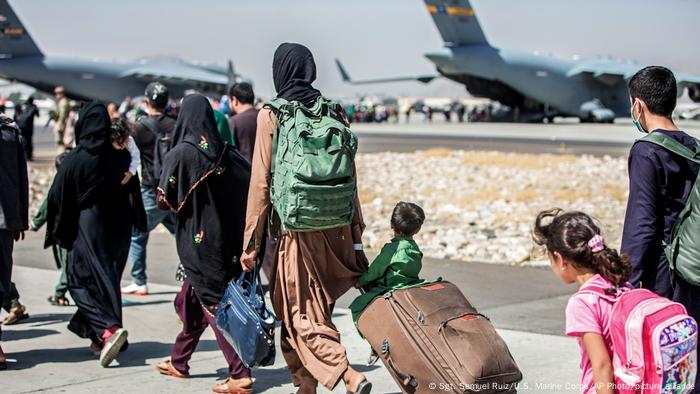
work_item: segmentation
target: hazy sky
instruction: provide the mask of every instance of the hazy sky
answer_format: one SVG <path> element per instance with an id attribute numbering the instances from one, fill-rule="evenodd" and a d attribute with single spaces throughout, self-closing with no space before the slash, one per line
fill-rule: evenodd
<path id="1" fill-rule="evenodd" d="M 61 0 L 13 0 L 11 4 L 41 49 L 48 55 L 109 58 L 134 58 L 153 55 L 174 55 L 190 60 L 225 63 L 229 58 L 234 61 L 237 71 L 253 80 L 258 94 L 272 95 L 271 68 L 272 54 L 279 43 L 288 41 L 305 43 L 313 51 L 318 65 L 318 88 L 332 96 L 382 92 L 393 95 L 449 96 L 458 97 L 464 94 L 463 86 L 447 81 L 437 81 L 427 85 L 414 82 L 357 87 L 343 85 L 333 62 L 336 57 L 341 59 L 354 79 L 434 72 L 432 64 L 423 57 L 423 53 L 441 48 L 442 41 L 422 0 L 259 0 L 253 1 L 231 0 L 205 1 L 167 0 Z M 490 42 L 495 46 L 547 52 L 563 56 L 591 56 L 604 55 L 669 66 L 678 71 L 700 73 L 700 53 L 697 49 L 699 34 L 696 20 L 700 14 L 700 0 L 473 0 L 472 4 Z"/>

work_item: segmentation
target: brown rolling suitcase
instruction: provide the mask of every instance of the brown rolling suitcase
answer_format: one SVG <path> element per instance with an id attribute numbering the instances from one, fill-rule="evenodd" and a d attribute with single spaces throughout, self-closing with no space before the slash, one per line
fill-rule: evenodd
<path id="1" fill-rule="evenodd" d="M 454 284 L 443 281 L 425 286 L 396 290 L 374 300 L 364 311 L 358 321 L 359 330 L 371 345 L 404 393 L 515 393 L 517 383 L 522 380 L 522 375 L 504 342 L 488 319 L 474 308 Z"/>

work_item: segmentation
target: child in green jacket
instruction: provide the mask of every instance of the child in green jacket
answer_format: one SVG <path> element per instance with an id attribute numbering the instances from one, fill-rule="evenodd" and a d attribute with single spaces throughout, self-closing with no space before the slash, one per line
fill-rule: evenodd
<path id="1" fill-rule="evenodd" d="M 51 304 L 57 306 L 67 306 L 71 304 L 66 296 L 68 289 L 68 285 L 66 273 L 67 250 L 57 245 L 52 245 L 52 250 L 55 262 L 60 274 L 59 280 L 55 288 L 54 294 L 48 297 L 47 301 Z M 30 227 L 32 231 L 38 231 L 47 222 L 47 213 L 48 197 L 45 198 L 37 212 L 33 218 Z M 58 155 L 55 160 L 55 165 L 57 171 L 58 169 L 69 152 L 69 150 Z"/>
<path id="2" fill-rule="evenodd" d="M 423 255 L 413 238 L 420 230 L 425 219 L 423 209 L 416 204 L 405 202 L 399 202 L 394 209 L 391 218 L 391 227 L 394 233 L 394 238 L 388 243 L 384 245 L 380 253 L 375 259 L 365 274 L 360 277 L 356 287 L 364 289 L 365 293 L 356 298 L 350 306 L 353 318 L 356 325 L 359 317 L 367 306 L 377 297 L 392 290 L 419 285 L 426 282 L 419 278 L 419 274 L 422 267 L 422 259 Z"/>

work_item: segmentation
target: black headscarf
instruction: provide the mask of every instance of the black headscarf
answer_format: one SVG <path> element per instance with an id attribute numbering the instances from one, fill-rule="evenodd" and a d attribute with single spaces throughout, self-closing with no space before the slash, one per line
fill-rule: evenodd
<path id="1" fill-rule="evenodd" d="M 292 43 L 283 43 L 277 49 L 274 54 L 273 63 L 273 79 L 278 98 L 284 99 L 288 101 L 298 101 L 310 108 L 322 93 L 310 85 L 316 80 L 316 65 L 311 51 L 306 47 L 300 44 Z"/>
<path id="2" fill-rule="evenodd" d="M 204 178 L 213 172 L 228 149 L 228 144 L 220 137 L 213 111 L 209 102 L 205 97 L 199 94 L 187 95 L 183 100 L 174 130 L 171 148 L 163 164 L 159 189 L 161 190 L 165 200 L 176 213 L 185 202 L 191 190 Z"/>
<path id="3" fill-rule="evenodd" d="M 108 184 L 116 188 L 124 172 L 128 170 L 130 158 L 127 151 L 117 151 L 112 148 L 110 134 L 111 121 L 104 105 L 93 102 L 86 105 L 80 110 L 75 129 L 77 145 L 65 158 L 55 177 L 48 196 L 46 245 L 57 244 L 69 250 L 77 235 L 79 214 L 81 209 L 93 203 L 97 194 Z M 133 190 L 135 184 L 138 189 L 138 180 L 134 178 L 129 188 Z M 135 205 L 140 202 L 139 198 L 134 200 Z M 143 211 L 142 202 L 139 209 Z"/>
<path id="4" fill-rule="evenodd" d="M 107 110 L 105 106 L 96 102 L 92 102 L 85 105 L 79 112 L 78 119 L 75 125 L 75 138 L 79 148 L 86 150 L 96 156 L 109 145 L 111 140 L 110 135 L 111 121 Z"/>

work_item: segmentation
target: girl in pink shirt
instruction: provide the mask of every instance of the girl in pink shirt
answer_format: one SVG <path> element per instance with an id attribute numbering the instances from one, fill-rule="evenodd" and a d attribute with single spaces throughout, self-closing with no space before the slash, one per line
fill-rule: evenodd
<path id="1" fill-rule="evenodd" d="M 565 212 L 560 209 L 554 209 L 540 213 L 537 217 L 533 233 L 534 240 L 538 245 L 546 247 L 552 270 L 559 279 L 568 284 L 576 282 L 580 286 L 579 291 L 570 298 L 566 310 L 566 334 L 577 338 L 581 356 L 580 366 L 582 370 L 581 393 L 614 393 L 611 338 L 607 328 L 613 304 L 598 296 L 581 292 L 586 286 L 595 285 L 604 288 L 613 288 L 626 285 L 632 270 L 629 258 L 625 256 L 620 256 L 616 250 L 607 247 L 600 233 L 600 229 L 587 214 L 579 212 Z"/>

